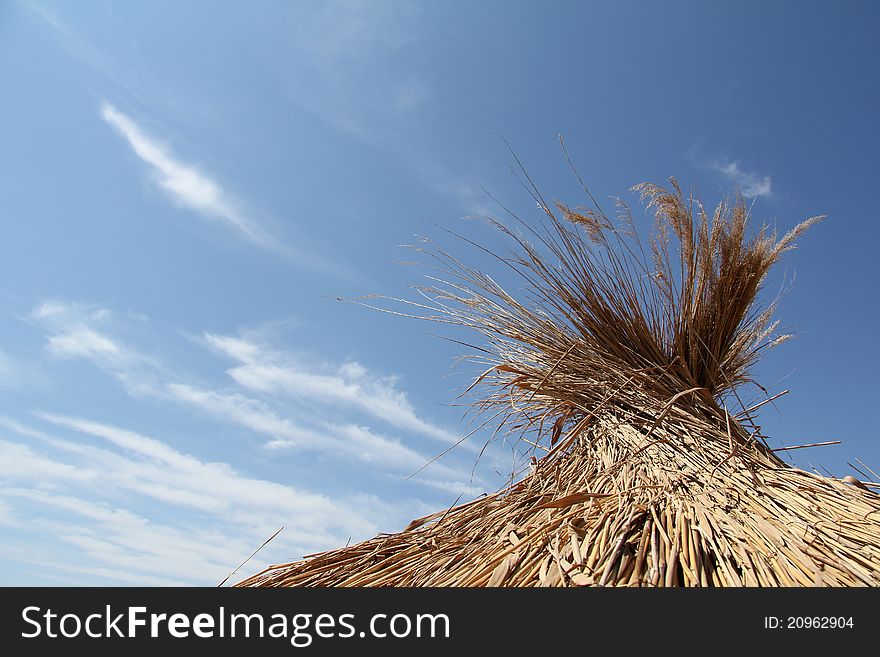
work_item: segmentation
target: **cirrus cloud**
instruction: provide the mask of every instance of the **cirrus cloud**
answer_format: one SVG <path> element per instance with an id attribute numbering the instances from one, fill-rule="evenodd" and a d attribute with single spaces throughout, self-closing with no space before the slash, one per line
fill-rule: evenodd
<path id="1" fill-rule="evenodd" d="M 766 197 L 771 195 L 772 189 L 772 180 L 771 176 L 744 169 L 738 161 L 717 161 L 711 162 L 711 167 L 725 176 L 735 185 L 744 196 L 753 198 L 762 196 Z"/>

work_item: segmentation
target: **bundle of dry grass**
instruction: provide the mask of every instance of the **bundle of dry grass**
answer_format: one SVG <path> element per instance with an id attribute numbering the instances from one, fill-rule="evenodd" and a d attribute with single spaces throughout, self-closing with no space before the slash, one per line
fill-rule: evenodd
<path id="1" fill-rule="evenodd" d="M 787 465 L 768 448 L 751 416 L 764 402 L 745 407 L 742 391 L 751 381 L 750 369 L 763 350 L 781 341 L 772 318 L 775 304 L 759 307 L 760 288 L 772 266 L 818 218 L 807 220 L 779 240 L 766 226 L 750 233 L 748 208 L 742 198 L 719 204 L 711 215 L 673 181 L 670 189 L 644 183 L 635 188 L 655 211 L 656 224 L 646 249 L 624 203 L 613 220 L 594 201 L 591 209 L 551 206 L 531 187 L 546 220 L 535 229 L 511 215 L 530 236 L 528 240 L 500 222 L 493 222 L 516 246 L 510 258 L 491 254 L 522 281 L 525 293 L 517 299 L 493 279 L 440 250 L 429 250 L 440 271 L 422 293 L 413 316 L 468 327 L 482 337 L 475 360 L 487 367 L 470 388 L 475 412 L 502 433 L 515 434 L 533 448 L 529 474 L 494 494 L 413 522 L 406 530 L 268 569 L 241 584 L 272 586 L 457 586 L 678 585 L 713 586 L 880 585 L 880 496 L 865 487 L 815 475 Z"/>

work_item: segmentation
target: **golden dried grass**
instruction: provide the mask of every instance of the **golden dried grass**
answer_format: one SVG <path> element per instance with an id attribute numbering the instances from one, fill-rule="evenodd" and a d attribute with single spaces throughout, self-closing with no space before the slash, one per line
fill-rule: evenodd
<path id="1" fill-rule="evenodd" d="M 401 300 L 414 310 L 402 314 L 468 327 L 482 338 L 475 359 L 487 367 L 469 389 L 475 412 L 544 452 L 525 477 L 496 493 L 412 522 L 406 530 L 268 569 L 241 584 L 267 586 L 564 586 L 579 585 L 670 586 L 880 585 L 880 496 L 866 487 L 815 475 L 785 464 L 766 445 L 750 416 L 761 403 L 731 415 L 727 405 L 751 379 L 751 369 L 762 351 L 785 337 L 775 334 L 774 303 L 759 306 L 761 288 L 770 269 L 817 218 L 807 220 L 779 239 L 767 226 L 750 231 L 748 207 L 742 197 L 720 203 L 710 215 L 672 179 L 670 189 L 645 183 L 634 188 L 655 214 L 654 229 L 646 249 L 624 203 L 614 220 L 604 213 L 587 189 L 592 209 L 551 206 L 530 186 L 546 220 L 536 228 L 516 219 L 535 244 L 497 220 L 492 223 L 515 244 L 511 257 L 489 254 L 519 278 L 525 293 L 512 295 L 487 274 L 466 266 L 442 249 L 428 250 L 440 271 L 428 286 L 418 288 L 424 301 Z"/>

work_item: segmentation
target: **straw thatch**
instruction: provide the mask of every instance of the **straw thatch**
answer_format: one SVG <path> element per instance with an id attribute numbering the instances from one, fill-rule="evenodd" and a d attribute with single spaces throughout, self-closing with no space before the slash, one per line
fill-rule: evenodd
<path id="1" fill-rule="evenodd" d="M 761 286 L 772 266 L 816 218 L 779 239 L 765 227 L 750 236 L 748 209 L 742 198 L 720 204 L 710 216 L 695 199 L 686 197 L 673 180 L 672 190 L 647 184 L 637 188 L 657 213 L 649 248 L 645 249 L 627 209 L 612 221 L 596 203 L 589 211 L 556 204 L 556 212 L 531 188 L 547 219 L 538 229 L 521 223 L 538 247 L 500 222 L 495 223 L 515 243 L 515 254 L 497 261 L 523 281 L 524 294 L 517 299 L 489 276 L 465 266 L 443 251 L 430 250 L 444 273 L 431 276 L 435 285 L 420 289 L 425 302 L 412 303 L 420 317 L 467 327 L 482 337 L 475 360 L 488 366 L 472 387 L 474 411 L 499 431 L 518 436 L 534 450 L 526 475 L 499 492 L 412 522 L 404 531 L 270 568 L 240 584 L 259 586 L 573 586 L 596 585 L 677 586 L 871 586 L 880 584 L 880 496 L 860 481 L 819 476 L 788 465 L 768 447 L 753 414 L 770 399 L 747 406 L 742 397 L 752 382 L 750 369 L 763 349 L 780 341 L 771 318 L 775 305 L 759 307 Z"/>

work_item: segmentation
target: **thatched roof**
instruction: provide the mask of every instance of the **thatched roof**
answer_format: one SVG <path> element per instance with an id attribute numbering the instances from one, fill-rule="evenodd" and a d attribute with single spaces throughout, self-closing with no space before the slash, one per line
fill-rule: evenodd
<path id="1" fill-rule="evenodd" d="M 536 465 L 532 473 L 507 490 L 416 521 L 405 531 L 271 568 L 241 583 L 256 586 L 578 586 L 586 585 L 719 586 L 880 586 L 880 494 L 788 466 L 758 444 L 721 462 L 715 455 L 731 453 L 727 435 L 709 426 L 670 425 L 648 438 L 630 424 L 607 417 Z"/>
<path id="2" fill-rule="evenodd" d="M 442 252 L 434 251 L 447 274 L 433 277 L 438 286 L 420 290 L 431 303 L 412 304 L 436 312 L 426 318 L 472 328 L 483 338 L 476 359 L 489 367 L 475 382 L 475 410 L 535 447 L 528 474 L 499 492 L 412 522 L 406 530 L 271 568 L 240 583 L 258 586 L 570 586 L 574 585 L 735 586 L 880 586 L 880 496 L 858 480 L 823 477 L 788 465 L 769 448 L 753 415 L 766 401 L 751 405 L 741 402 L 758 352 L 779 342 L 772 319 L 773 305 L 756 308 L 762 281 L 771 267 L 814 219 L 778 240 L 766 227 L 749 238 L 747 205 L 742 200 L 718 206 L 711 218 L 693 198 L 685 198 L 673 180 L 673 192 L 653 185 L 638 188 L 657 211 L 657 226 L 646 257 L 628 211 L 615 223 L 599 208 L 576 211 L 558 203 L 561 218 L 534 192 L 549 221 L 541 232 L 525 226 L 543 247 L 538 249 L 505 226 L 497 224 L 519 246 L 519 256 L 498 260 L 524 279 L 525 300 L 509 294 L 494 280 Z"/>

